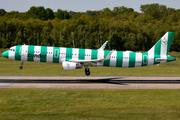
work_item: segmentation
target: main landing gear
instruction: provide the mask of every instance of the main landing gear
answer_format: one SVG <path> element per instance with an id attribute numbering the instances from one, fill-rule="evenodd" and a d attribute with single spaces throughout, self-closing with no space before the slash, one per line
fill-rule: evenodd
<path id="1" fill-rule="evenodd" d="M 85 68 L 85 73 L 88 77 L 90 74 L 90 69 L 89 68 Z"/>
<path id="2" fill-rule="evenodd" d="M 22 71 L 23 67 L 23 62 L 25 61 L 21 61 L 21 66 L 19 67 Z"/>

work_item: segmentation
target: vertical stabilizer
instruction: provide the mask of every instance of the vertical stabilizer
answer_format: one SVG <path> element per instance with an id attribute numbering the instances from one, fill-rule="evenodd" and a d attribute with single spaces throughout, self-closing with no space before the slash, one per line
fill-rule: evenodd
<path id="1" fill-rule="evenodd" d="M 149 51 L 149 53 L 154 53 L 154 55 L 167 56 L 170 49 L 171 44 L 175 33 L 173 32 L 168 32 L 153 46 Z"/>

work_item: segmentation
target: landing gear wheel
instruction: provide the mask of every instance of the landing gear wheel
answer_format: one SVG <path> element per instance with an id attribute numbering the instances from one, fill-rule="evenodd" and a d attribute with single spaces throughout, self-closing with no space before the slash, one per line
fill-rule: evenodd
<path id="1" fill-rule="evenodd" d="M 23 66 L 18 67 L 21 69 L 23 69 Z"/>
<path id="2" fill-rule="evenodd" d="M 19 68 L 22 70 L 23 69 L 23 65 L 24 61 L 21 61 L 21 66 Z"/>
<path id="3" fill-rule="evenodd" d="M 85 73 L 88 77 L 90 75 L 90 71 L 89 68 L 85 68 Z"/>

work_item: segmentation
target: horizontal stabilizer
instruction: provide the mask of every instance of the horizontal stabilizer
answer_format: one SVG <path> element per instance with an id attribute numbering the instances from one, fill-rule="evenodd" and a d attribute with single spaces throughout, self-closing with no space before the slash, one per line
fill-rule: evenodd
<path id="1" fill-rule="evenodd" d="M 175 59 L 167 59 L 161 58 L 157 58 L 154 60 L 158 62 L 165 61 L 170 60 L 170 61 Z"/>

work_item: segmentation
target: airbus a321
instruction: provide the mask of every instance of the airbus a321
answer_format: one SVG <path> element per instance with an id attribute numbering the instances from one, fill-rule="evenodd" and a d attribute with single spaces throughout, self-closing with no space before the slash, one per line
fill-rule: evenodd
<path id="1" fill-rule="evenodd" d="M 21 61 L 21 64 L 20 69 L 23 69 L 23 65 L 24 61 L 38 62 L 57 63 L 62 63 L 62 66 L 63 70 L 71 70 L 80 69 L 84 66 L 85 70 L 85 74 L 88 76 L 90 75 L 90 71 L 89 66 L 96 66 L 117 67 L 122 67 L 126 68 L 135 67 L 139 67 L 152 65 L 165 63 L 177 60 L 175 58 L 168 55 L 172 41 L 174 36 L 174 32 L 168 32 L 148 51 L 143 53 L 139 53 L 128 51 L 123 52 L 123 51 L 108 50 L 104 50 L 105 47 L 108 41 L 107 41 L 98 49 L 83 49 L 77 48 L 55 47 L 44 46 L 24 45 L 19 45 L 11 47 L 9 50 L 5 51 L 2 55 L 8 59 Z"/>

